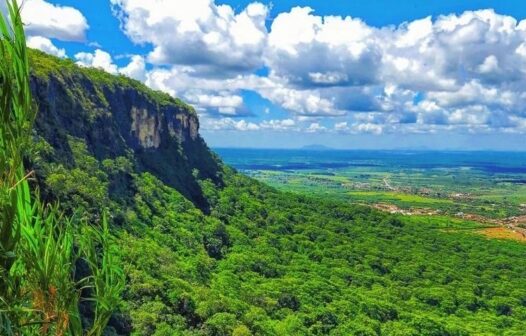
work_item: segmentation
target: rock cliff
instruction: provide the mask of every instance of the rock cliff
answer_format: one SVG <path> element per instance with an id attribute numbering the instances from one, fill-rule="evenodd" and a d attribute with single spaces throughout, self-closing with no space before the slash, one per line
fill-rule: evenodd
<path id="1" fill-rule="evenodd" d="M 55 160 L 67 165 L 73 162 L 71 149 L 68 142 L 68 137 L 74 137 L 84 141 L 90 153 L 99 160 L 121 156 L 132 155 L 139 170 L 152 173 L 165 183 L 175 188 L 199 207 L 206 211 L 207 204 L 197 180 L 209 179 L 217 185 L 221 184 L 221 164 L 217 158 L 209 149 L 199 134 L 199 121 L 194 109 L 181 101 L 163 93 L 151 90 L 141 83 L 122 76 L 114 76 L 99 70 L 79 67 L 69 60 L 59 59 L 33 50 L 31 54 L 33 95 L 38 107 L 36 126 L 37 134 L 45 139 L 55 150 Z"/>

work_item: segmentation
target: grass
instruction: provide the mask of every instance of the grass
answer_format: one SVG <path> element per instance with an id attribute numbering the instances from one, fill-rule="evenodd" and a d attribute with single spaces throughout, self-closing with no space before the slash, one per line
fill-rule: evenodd
<path id="1" fill-rule="evenodd" d="M 427 215 L 416 215 L 412 216 L 408 216 L 404 217 L 404 221 L 411 223 L 417 224 L 424 227 L 431 229 L 443 229 L 466 230 L 472 230 L 476 229 L 487 228 L 488 225 L 474 221 L 466 220 L 459 218 L 449 216 L 445 215 L 435 215 L 431 216 Z"/>
<path id="2" fill-rule="evenodd" d="M 316 193 L 340 200 L 349 200 L 371 204 L 378 203 L 388 203 L 404 209 L 419 208 L 429 208 L 453 215 L 462 212 L 466 214 L 474 214 L 497 219 L 520 215 L 526 212 L 526 208 L 520 206 L 526 203 L 526 186 L 504 182 L 502 180 L 525 179 L 525 174 L 489 174 L 483 171 L 458 167 L 435 169 L 416 169 L 382 166 L 380 167 L 350 167 L 335 169 L 271 171 L 264 170 L 248 171 L 249 176 L 256 178 L 281 190 L 303 193 Z M 387 189 L 385 179 L 397 190 L 393 191 Z M 454 196 L 460 193 L 460 197 Z"/>
<path id="3" fill-rule="evenodd" d="M 526 243 L 526 237 L 520 233 L 504 227 L 491 227 L 493 228 L 488 228 L 477 231 L 479 233 L 489 238 L 496 239 L 500 239 L 513 240 L 521 242 Z"/>
<path id="4" fill-rule="evenodd" d="M 31 191 L 28 179 L 34 175 L 25 169 L 24 160 L 28 158 L 32 144 L 31 130 L 37 109 L 33 104 L 30 86 L 30 69 L 23 24 L 17 0 L 7 1 L 10 22 L 0 13 L 0 312 L 0 336 L 36 335 L 45 336 L 58 335 L 79 335 L 98 336 L 102 335 L 112 313 L 120 302 L 120 295 L 124 287 L 124 277 L 115 257 L 115 250 L 106 224 L 101 231 L 94 227 L 78 232 L 78 228 L 88 224 L 75 218 L 64 217 L 58 207 L 45 204 L 40 200 L 38 190 Z M 79 300 L 93 301 L 95 308 L 95 319 L 84 330 L 79 312 Z M 81 258 L 90 266 L 91 274 L 79 280 L 76 279 L 75 266 Z M 86 289 L 91 289 L 92 295 L 88 298 L 81 298 L 81 292 Z"/>
<path id="5" fill-rule="evenodd" d="M 352 197 L 353 200 L 359 199 L 362 200 L 375 202 L 384 201 L 400 202 L 407 203 L 410 205 L 422 205 L 445 204 L 453 204 L 453 201 L 448 199 L 442 199 L 427 197 L 411 194 L 400 193 L 396 192 L 392 192 L 360 191 L 352 191 L 347 194 Z"/>

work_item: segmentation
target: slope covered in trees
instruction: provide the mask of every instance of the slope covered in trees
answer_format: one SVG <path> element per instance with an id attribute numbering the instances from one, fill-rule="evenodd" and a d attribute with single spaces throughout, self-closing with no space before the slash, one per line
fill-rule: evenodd
<path id="1" fill-rule="evenodd" d="M 109 75 L 97 70 L 78 68 L 70 62 L 33 52 L 33 89 L 40 109 L 32 163 L 47 199 L 60 201 L 63 209 L 73 213 L 81 208 L 95 218 L 104 207 L 109 207 L 113 232 L 117 239 L 127 280 L 123 305 L 110 322 L 110 333 L 126 335 L 442 335 L 498 334 L 521 335 L 526 327 L 526 246 L 518 243 L 493 240 L 465 233 L 441 230 L 442 223 L 402 219 L 343 202 L 280 192 L 241 175 L 223 165 L 208 149 L 197 133 L 197 124 L 176 121 L 195 117 L 190 107 L 128 79 Z M 145 111 L 140 119 L 136 113 L 137 109 Z"/>

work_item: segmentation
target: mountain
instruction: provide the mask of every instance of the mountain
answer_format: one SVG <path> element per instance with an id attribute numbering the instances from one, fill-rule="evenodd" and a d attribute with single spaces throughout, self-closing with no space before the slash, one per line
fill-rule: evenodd
<path id="1" fill-rule="evenodd" d="M 38 117 L 36 121 L 36 132 L 54 148 L 54 160 L 68 165 L 72 162 L 73 156 L 69 138 L 82 142 L 96 159 L 100 161 L 133 153 L 138 169 L 152 173 L 169 186 L 173 187 L 191 200 L 200 208 L 206 210 L 208 205 L 196 179 L 209 179 L 217 184 L 221 183 L 219 160 L 209 149 L 199 134 L 199 121 L 193 108 L 166 94 L 147 89 L 143 84 L 125 77 L 117 77 L 96 69 L 80 68 L 67 59 L 59 59 L 34 50 L 31 57 L 33 66 L 32 89 L 38 108 Z"/>
<path id="2" fill-rule="evenodd" d="M 182 335 L 186 336 L 309 335 L 446 335 L 495 334 L 522 335 L 526 329 L 525 245 L 484 238 L 445 218 L 398 217 L 344 201 L 328 199 L 326 195 L 308 195 L 282 192 L 240 174 L 222 163 L 200 137 L 198 118 L 190 106 L 127 78 L 77 66 L 72 62 L 33 51 L 31 55 L 33 92 L 39 111 L 28 165 L 34 170 L 43 197 L 50 201 L 57 200 L 64 211 L 97 222 L 103 209 L 109 209 L 112 233 L 118 246 L 127 282 L 120 310 L 114 314 L 105 335 Z M 93 313 L 89 305 L 81 307 L 82 317 L 89 320 Z"/>
<path id="3" fill-rule="evenodd" d="M 312 150 L 319 151 L 332 150 L 332 148 L 324 145 L 317 144 L 313 144 L 311 145 L 307 145 L 302 147 L 301 149 L 306 150 Z"/>

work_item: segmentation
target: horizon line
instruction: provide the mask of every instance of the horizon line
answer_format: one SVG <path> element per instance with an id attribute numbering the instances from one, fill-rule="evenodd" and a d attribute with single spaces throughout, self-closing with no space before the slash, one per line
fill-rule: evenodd
<path id="1" fill-rule="evenodd" d="M 310 146 L 300 147 L 246 147 L 224 146 L 208 146 L 214 150 L 229 149 L 252 150 L 290 150 L 313 151 L 409 151 L 432 152 L 483 152 L 522 153 L 526 153 L 526 149 L 492 149 L 490 148 L 474 149 L 446 148 L 409 148 L 411 147 L 403 148 L 340 148 L 328 147 L 316 149 L 317 148 L 307 148 Z"/>

